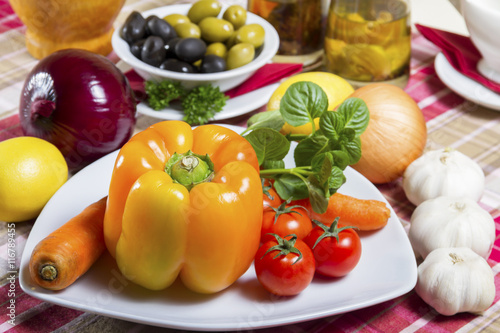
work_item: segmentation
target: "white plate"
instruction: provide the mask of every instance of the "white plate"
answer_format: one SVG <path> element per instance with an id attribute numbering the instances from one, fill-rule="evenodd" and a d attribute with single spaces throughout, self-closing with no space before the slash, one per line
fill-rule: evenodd
<path id="1" fill-rule="evenodd" d="M 494 92 L 477 82 L 460 73 L 451 65 L 443 54 L 439 53 L 435 59 L 435 68 L 438 76 L 446 86 L 447 86 L 453 91 L 464 98 L 477 104 L 494 110 L 500 110 L 500 95 Z"/>
<path id="2" fill-rule="evenodd" d="M 219 112 L 215 114 L 211 121 L 215 121 L 227 119 L 242 115 L 255 110 L 264 105 L 268 102 L 273 92 L 276 90 L 280 83 L 275 83 L 227 100 L 223 109 Z M 142 102 L 137 105 L 137 111 L 142 114 L 152 117 L 165 120 L 182 120 L 184 114 L 179 105 L 175 107 L 175 103 L 171 104 L 173 107 L 156 111 L 149 107 L 146 102 Z"/>
<path id="3" fill-rule="evenodd" d="M 102 158 L 84 169 L 68 180 L 46 205 L 33 227 L 25 246 L 21 262 L 20 275 L 20 285 L 27 294 L 45 301 L 67 307 L 134 322 L 172 328 L 204 331 L 253 329 L 283 325 L 310 320 L 363 308 L 395 298 L 412 290 L 417 281 L 417 270 L 416 261 L 407 236 L 395 213 L 391 207 L 391 217 L 386 227 L 378 231 L 362 234 L 362 256 L 356 268 L 344 278 L 337 279 L 315 278 L 305 291 L 295 297 L 283 298 L 270 295 L 259 284 L 252 267 L 235 283 L 226 290 L 214 295 L 201 295 L 188 291 L 180 283 L 160 292 L 149 291 L 133 284 L 123 278 L 114 262 L 108 254 L 104 255 L 86 274 L 65 290 L 53 293 L 31 283 L 28 270 L 29 258 L 34 246 L 51 232 L 87 206 L 107 194 L 111 174 L 117 152 Z M 347 181 L 342 187 L 342 192 L 364 199 L 378 199 L 388 203 L 372 183 L 349 167 L 346 171 Z M 293 165 L 293 155 L 289 154 L 286 161 L 288 166 Z M 242 131 L 239 127 L 227 126 L 237 131 Z"/>

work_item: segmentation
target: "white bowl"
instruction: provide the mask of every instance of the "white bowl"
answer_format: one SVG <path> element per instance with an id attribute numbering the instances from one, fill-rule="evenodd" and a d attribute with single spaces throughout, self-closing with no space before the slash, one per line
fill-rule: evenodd
<path id="1" fill-rule="evenodd" d="M 262 18 L 248 11 L 246 24 L 255 23 L 259 24 L 265 29 L 265 36 L 264 45 L 254 60 L 248 64 L 234 69 L 216 73 L 182 73 L 165 70 L 149 65 L 137 58 L 130 52 L 130 48 L 126 41 L 121 38 L 119 34 L 120 29 L 116 29 L 112 37 L 112 45 L 115 52 L 121 60 L 129 65 L 142 77 L 146 80 L 153 80 L 157 81 L 166 80 L 170 80 L 176 82 L 181 82 L 186 88 L 190 89 L 203 84 L 211 84 L 214 86 L 218 86 L 221 91 L 225 91 L 235 87 L 243 82 L 274 57 L 279 48 L 279 37 L 277 32 L 272 25 Z M 151 15 L 155 15 L 161 18 L 173 13 L 187 14 L 191 4 L 179 4 L 155 8 L 141 13 L 146 18 Z M 227 7 L 223 5 L 220 16 Z M 119 23 L 120 27 L 124 23 Z"/>
<path id="2" fill-rule="evenodd" d="M 495 81 L 500 82 L 500 39 L 497 34 L 500 32 L 500 0 L 461 0 L 461 8 L 471 39 L 483 57 L 478 65 L 478 70 L 485 76 Z"/>

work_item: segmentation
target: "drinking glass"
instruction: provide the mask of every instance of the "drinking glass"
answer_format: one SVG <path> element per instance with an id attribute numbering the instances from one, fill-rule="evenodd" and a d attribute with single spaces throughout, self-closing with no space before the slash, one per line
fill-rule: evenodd
<path id="1" fill-rule="evenodd" d="M 37 59 L 41 59 L 58 50 L 69 48 L 85 49 L 103 55 L 108 55 L 112 50 L 111 39 L 113 32 L 113 24 L 115 19 L 124 5 L 125 0 L 9 0 L 13 9 L 26 26 L 25 42 L 28 52 Z"/>

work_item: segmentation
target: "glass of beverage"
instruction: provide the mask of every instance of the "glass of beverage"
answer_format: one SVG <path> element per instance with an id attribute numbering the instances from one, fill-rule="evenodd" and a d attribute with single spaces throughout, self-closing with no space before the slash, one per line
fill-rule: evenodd
<path id="1" fill-rule="evenodd" d="M 316 67 L 322 65 L 323 53 L 323 47 L 325 24 L 328 8 L 328 0 L 248 0 L 248 9 L 249 11 L 262 17 L 274 26 L 278 33 L 280 38 L 280 45 L 277 54 L 272 60 L 276 62 L 295 62 L 302 63 L 306 66 Z"/>
<path id="2" fill-rule="evenodd" d="M 126 0 L 91 0 L 79 1 L 57 0 L 9 0 L 12 8 L 26 27 L 25 42 L 28 51 L 35 59 L 41 59 L 56 51 L 69 48 L 83 49 L 106 56 L 113 50 L 111 40 L 114 30 L 113 25 Z"/>
<path id="3" fill-rule="evenodd" d="M 331 0 L 326 27 L 324 45 L 326 70 L 342 77 L 349 81 L 353 86 L 357 87 L 374 82 L 386 82 L 405 87 L 408 79 L 411 49 L 410 0 Z"/>

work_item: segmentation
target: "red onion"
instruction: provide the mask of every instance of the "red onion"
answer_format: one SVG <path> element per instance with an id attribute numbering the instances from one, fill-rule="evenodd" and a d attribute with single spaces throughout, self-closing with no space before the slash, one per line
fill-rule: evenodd
<path id="1" fill-rule="evenodd" d="M 25 81 L 20 100 L 20 123 L 25 135 L 39 137 L 52 143 L 61 150 L 71 171 L 76 171 L 103 156 L 121 147 L 131 137 L 135 124 L 136 103 L 133 92 L 124 74 L 107 58 L 88 51 L 76 49 L 68 49 L 53 53 L 40 61 L 32 70 Z"/>

